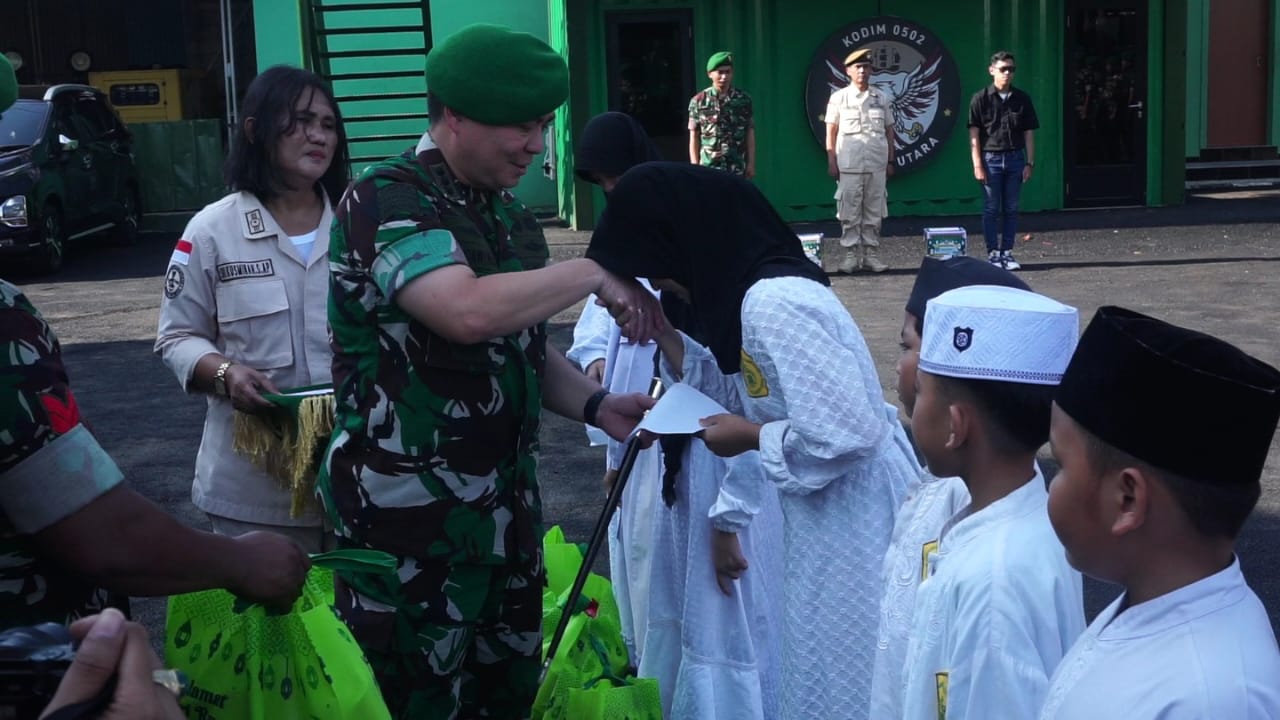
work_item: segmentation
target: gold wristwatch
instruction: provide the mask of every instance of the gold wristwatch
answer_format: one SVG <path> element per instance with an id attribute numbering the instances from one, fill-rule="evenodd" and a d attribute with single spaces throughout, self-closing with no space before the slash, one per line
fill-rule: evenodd
<path id="1" fill-rule="evenodd" d="M 226 382 L 226 375 L 233 362 L 228 360 L 221 363 L 218 367 L 213 380 L 213 386 L 215 394 L 226 397 L 230 397 L 229 389 Z"/>

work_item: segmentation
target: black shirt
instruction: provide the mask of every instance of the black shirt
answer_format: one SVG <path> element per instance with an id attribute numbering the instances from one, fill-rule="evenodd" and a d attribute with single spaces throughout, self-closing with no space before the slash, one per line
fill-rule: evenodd
<path id="1" fill-rule="evenodd" d="M 1039 122 L 1029 95 L 1015 87 L 1010 88 L 1009 98 L 1003 101 L 994 85 L 989 85 L 985 89 L 974 94 L 971 99 L 968 126 L 978 128 L 980 145 L 983 151 L 996 152 L 1024 149 L 1025 145 L 1024 131 L 1039 129 Z"/>

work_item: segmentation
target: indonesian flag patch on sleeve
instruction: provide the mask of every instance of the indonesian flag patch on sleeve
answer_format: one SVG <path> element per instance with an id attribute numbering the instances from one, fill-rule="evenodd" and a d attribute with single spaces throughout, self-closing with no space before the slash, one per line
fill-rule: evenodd
<path id="1" fill-rule="evenodd" d="M 80 415 L 77 403 L 69 388 L 67 387 L 64 400 L 52 393 L 44 393 L 39 396 L 41 403 L 44 407 L 51 429 L 58 435 L 64 434 L 80 423 Z"/>
<path id="2" fill-rule="evenodd" d="M 175 264 L 188 265 L 192 248 L 192 243 L 184 239 L 179 239 L 175 247 L 170 263 Z"/>

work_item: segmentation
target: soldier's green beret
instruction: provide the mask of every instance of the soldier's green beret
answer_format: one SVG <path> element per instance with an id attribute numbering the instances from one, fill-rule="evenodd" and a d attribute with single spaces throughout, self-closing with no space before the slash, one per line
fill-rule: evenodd
<path id="1" fill-rule="evenodd" d="M 871 63 L 871 52 L 870 48 L 862 48 L 854 51 L 847 56 L 844 61 L 844 66 L 847 67 L 854 64 Z"/>
<path id="2" fill-rule="evenodd" d="M 726 51 L 720 51 L 711 55 L 706 65 L 706 71 L 710 72 L 724 65 L 733 65 L 733 56 L 732 52 Z"/>
<path id="3" fill-rule="evenodd" d="M 16 77 L 12 66 L 6 57 L 0 54 L 0 112 L 6 110 L 13 105 L 17 98 L 18 90 Z"/>
<path id="4" fill-rule="evenodd" d="M 427 56 L 425 72 L 428 91 L 440 99 L 444 105 L 473 120 L 490 125 L 509 125 L 527 122 L 548 114 L 564 102 L 569 93 L 568 68 L 563 58 L 544 42 L 533 35 L 490 24 L 473 24 L 455 33 L 431 50 Z"/>

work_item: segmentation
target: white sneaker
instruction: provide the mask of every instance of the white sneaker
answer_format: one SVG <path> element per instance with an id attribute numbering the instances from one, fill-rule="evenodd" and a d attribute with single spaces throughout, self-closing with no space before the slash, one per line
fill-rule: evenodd
<path id="1" fill-rule="evenodd" d="M 991 265 L 1005 269 L 1005 260 L 1002 252 L 998 250 L 990 250 L 988 253 L 988 261 Z"/>
<path id="2" fill-rule="evenodd" d="M 1021 265 L 1014 258 L 1011 252 L 1007 250 L 1001 252 L 1001 258 L 1004 269 L 1011 271 L 1015 271 L 1021 269 Z"/>
<path id="3" fill-rule="evenodd" d="M 851 274 L 857 271 L 862 264 L 856 249 L 851 249 L 847 251 L 845 258 L 838 266 L 838 272 L 846 274 Z"/>

